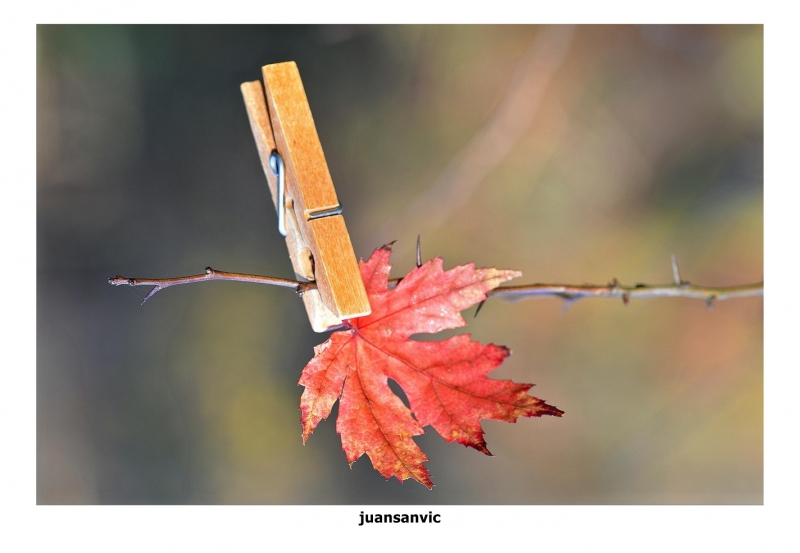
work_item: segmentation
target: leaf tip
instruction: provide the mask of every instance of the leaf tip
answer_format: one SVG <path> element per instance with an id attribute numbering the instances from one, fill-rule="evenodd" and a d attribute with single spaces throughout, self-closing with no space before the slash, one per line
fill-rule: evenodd
<path id="1" fill-rule="evenodd" d="M 475 274 L 480 274 L 483 281 L 484 281 L 487 291 L 495 288 L 504 282 L 522 276 L 522 272 L 517 270 L 489 268 L 485 268 L 483 269 L 477 269 Z"/>
<path id="2" fill-rule="evenodd" d="M 554 416 L 558 417 L 562 417 L 565 412 L 561 410 L 554 406 L 547 404 L 543 400 L 539 400 L 539 403 L 535 406 L 537 411 L 534 415 L 540 417 L 544 415 Z"/>
<path id="3" fill-rule="evenodd" d="M 433 490 L 434 485 L 427 470 L 423 468 L 423 474 L 415 474 L 411 476 L 411 479 L 415 480 L 426 487 L 430 490 Z M 399 479 L 401 478 L 395 475 L 402 483 L 404 479 Z"/>
<path id="4" fill-rule="evenodd" d="M 303 445 L 305 445 L 308 439 L 313 432 L 313 429 L 309 427 L 310 426 L 306 423 L 303 424 L 302 439 Z"/>

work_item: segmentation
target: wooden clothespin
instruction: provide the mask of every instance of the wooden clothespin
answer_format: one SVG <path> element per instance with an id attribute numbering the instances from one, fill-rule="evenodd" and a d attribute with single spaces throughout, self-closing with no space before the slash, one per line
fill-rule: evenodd
<path id="1" fill-rule="evenodd" d="M 293 268 L 298 278 L 316 282 L 318 287 L 303 294 L 303 299 L 312 328 L 318 333 L 341 324 L 343 319 L 368 315 L 371 310 L 353 249 L 297 67 L 294 62 L 267 65 L 262 68 L 266 97 L 259 81 L 245 82 L 241 87 L 252 130 L 273 200 L 278 211 L 279 231 L 285 235 Z"/>

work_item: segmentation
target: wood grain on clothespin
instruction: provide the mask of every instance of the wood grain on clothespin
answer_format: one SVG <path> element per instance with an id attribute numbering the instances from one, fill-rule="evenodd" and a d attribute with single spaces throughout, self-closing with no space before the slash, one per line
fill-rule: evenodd
<path id="1" fill-rule="evenodd" d="M 266 87 L 266 104 L 260 81 L 243 83 L 241 87 L 252 130 L 274 203 L 278 206 L 277 178 L 270 168 L 269 157 L 276 150 L 282 157 L 285 169 L 286 201 L 286 240 L 294 270 L 298 277 L 317 281 L 317 289 L 306 292 L 303 298 L 312 327 L 319 332 L 341 324 L 341 320 L 370 314 L 370 307 L 348 232 L 342 214 L 329 214 L 340 207 L 296 64 L 291 62 L 263 66 L 263 74 Z"/>

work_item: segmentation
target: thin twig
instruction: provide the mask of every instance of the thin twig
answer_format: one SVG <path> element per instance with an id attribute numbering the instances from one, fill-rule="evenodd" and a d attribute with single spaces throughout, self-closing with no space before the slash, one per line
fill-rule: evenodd
<path id="1" fill-rule="evenodd" d="M 129 278 L 121 276 L 112 277 L 108 279 L 109 284 L 116 286 L 124 285 L 135 286 L 153 286 L 153 288 L 141 302 L 143 304 L 160 290 L 176 285 L 215 280 L 222 280 L 248 282 L 293 288 L 300 295 L 307 290 L 316 287 L 315 283 L 302 282 L 275 277 L 225 272 L 215 270 L 207 266 L 204 274 L 181 277 L 158 279 L 136 278 Z"/>
<path id="2" fill-rule="evenodd" d="M 683 297 L 705 299 L 710 309 L 713 301 L 752 296 L 763 296 L 763 282 L 736 286 L 720 287 L 695 286 L 686 281 L 675 284 L 655 285 L 637 284 L 633 286 L 623 286 L 615 279 L 606 285 L 595 285 L 535 284 L 516 286 L 502 286 L 486 292 L 487 297 L 502 297 L 520 299 L 531 297 L 558 297 L 570 303 L 587 297 L 612 298 L 621 298 L 626 305 L 632 299 L 659 297 Z M 130 278 L 119 276 L 109 278 L 108 282 L 113 285 L 146 286 L 154 286 L 141 303 L 143 304 L 161 289 L 176 285 L 215 280 L 225 280 L 258 283 L 292 288 L 300 295 L 309 290 L 316 288 L 316 282 L 304 282 L 274 277 L 217 271 L 207 266 L 204 274 L 181 277 L 161 279 Z M 394 288 L 403 279 L 393 279 L 389 281 L 389 288 Z"/>
<path id="3" fill-rule="evenodd" d="M 652 285 L 638 284 L 631 286 L 623 286 L 615 279 L 607 285 L 590 285 L 534 284 L 530 285 L 498 287 L 486 293 L 488 297 L 508 297 L 517 298 L 551 296 L 559 297 L 570 302 L 589 297 L 612 298 L 620 298 L 626 304 L 632 299 L 659 297 L 683 297 L 705 299 L 710 308 L 713 301 L 753 296 L 763 296 L 763 282 L 743 285 L 723 287 L 712 287 L 692 285 L 685 281 L 678 284 Z"/>

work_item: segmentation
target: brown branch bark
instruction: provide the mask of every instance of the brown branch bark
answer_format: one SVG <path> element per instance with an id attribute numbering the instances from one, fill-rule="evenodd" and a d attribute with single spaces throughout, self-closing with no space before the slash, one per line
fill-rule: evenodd
<path id="1" fill-rule="evenodd" d="M 313 283 L 307 283 L 275 277 L 226 272 L 215 270 L 207 266 L 204 274 L 193 275 L 189 276 L 159 279 L 145 278 L 130 278 L 121 276 L 109 277 L 108 283 L 115 286 L 125 285 L 134 286 L 153 286 L 153 288 L 141 302 L 143 304 L 155 294 L 162 289 L 177 285 L 216 280 L 222 280 L 248 282 L 293 288 L 298 294 L 302 294 L 305 290 L 309 289 L 308 285 Z"/>
<path id="2" fill-rule="evenodd" d="M 683 297 L 705 299 L 710 309 L 713 301 L 752 296 L 763 296 L 763 282 L 742 285 L 723 287 L 710 287 L 693 285 L 685 281 L 678 284 L 653 285 L 639 284 L 632 286 L 623 286 L 615 279 L 607 285 L 590 285 L 536 284 L 527 285 L 499 287 L 488 292 L 486 296 L 515 297 L 519 298 L 541 296 L 559 296 L 570 303 L 586 297 L 621 298 L 626 305 L 632 298 L 675 297 Z"/>
<path id="3" fill-rule="evenodd" d="M 710 309 L 713 301 L 752 296 L 763 296 L 763 282 L 725 287 L 710 287 L 693 285 L 686 281 L 681 281 L 677 275 L 675 284 L 656 285 L 638 284 L 631 286 L 623 286 L 615 279 L 606 285 L 535 284 L 516 286 L 502 286 L 487 292 L 487 297 L 503 297 L 517 299 L 532 297 L 558 297 L 570 303 L 587 297 L 612 298 L 620 298 L 626 304 L 632 299 L 659 297 L 683 297 L 705 299 Z M 215 280 L 239 281 L 293 288 L 300 296 L 307 290 L 316 288 L 316 282 L 303 282 L 281 278 L 219 271 L 207 267 L 204 274 L 162 279 L 140 278 L 131 278 L 119 276 L 109 278 L 108 282 L 113 285 L 146 286 L 154 286 L 141 303 L 144 303 L 160 290 L 176 285 Z M 394 279 L 389 281 L 390 286 L 395 287 L 402 279 Z"/>

